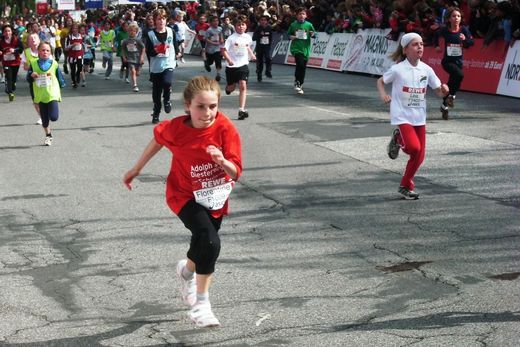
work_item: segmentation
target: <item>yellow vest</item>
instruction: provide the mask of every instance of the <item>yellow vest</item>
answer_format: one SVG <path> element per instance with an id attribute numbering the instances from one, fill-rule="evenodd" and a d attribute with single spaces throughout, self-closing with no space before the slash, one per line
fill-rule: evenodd
<path id="1" fill-rule="evenodd" d="M 51 66 L 47 71 L 43 71 L 38 64 L 38 60 L 32 60 L 31 63 L 32 71 L 38 74 L 38 78 L 34 78 L 33 84 L 34 98 L 34 103 L 48 103 L 51 101 L 61 101 L 61 95 L 60 86 L 57 77 L 58 64 L 54 59 Z"/>

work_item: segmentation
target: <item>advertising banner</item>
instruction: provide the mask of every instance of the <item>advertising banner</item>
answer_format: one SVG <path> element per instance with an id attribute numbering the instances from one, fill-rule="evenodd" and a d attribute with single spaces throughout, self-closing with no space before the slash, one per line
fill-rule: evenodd
<path id="1" fill-rule="evenodd" d="M 75 10 L 75 0 L 56 0 L 57 4 L 57 9 L 60 10 Z"/>
<path id="2" fill-rule="evenodd" d="M 520 41 L 516 41 L 513 47 L 509 48 L 504 64 L 500 78 L 497 90 L 497 94 L 511 96 L 515 97 L 520 98 Z"/>
<path id="3" fill-rule="evenodd" d="M 286 58 L 289 49 L 290 41 L 288 35 L 285 33 L 282 34 L 278 33 L 273 33 L 272 53 L 271 54 L 273 64 L 285 64 Z"/>
<path id="4" fill-rule="evenodd" d="M 103 0 L 85 0 L 85 7 L 86 9 L 90 9 L 103 8 Z"/>
<path id="5" fill-rule="evenodd" d="M 309 59 L 307 65 L 308 67 L 321 68 L 325 58 L 326 50 L 330 37 L 330 35 L 326 33 L 322 32 L 316 32 L 314 37 L 311 41 L 311 50 Z M 294 65 L 295 63 L 294 57 L 288 51 L 285 61 L 286 64 Z"/>
<path id="6" fill-rule="evenodd" d="M 354 34 L 346 33 L 335 33 L 330 37 L 329 41 L 323 62 L 321 67 L 325 69 L 336 71 L 342 71 L 343 67 L 345 64 L 350 47 L 354 39 Z"/>
<path id="7" fill-rule="evenodd" d="M 367 29 L 365 30 L 360 30 L 355 34 L 343 68 L 345 71 L 367 73 L 377 75 L 381 75 L 394 63 L 389 57 L 397 48 L 398 42 L 385 38 L 391 29 Z"/>
<path id="8" fill-rule="evenodd" d="M 37 15 L 43 15 L 47 14 L 48 10 L 48 4 L 46 0 L 36 0 L 36 11 Z"/>
<path id="9" fill-rule="evenodd" d="M 461 86 L 462 90 L 494 94 L 497 92 L 497 88 L 504 62 L 506 49 L 504 41 L 493 41 L 488 47 L 484 47 L 482 39 L 475 39 L 475 45 L 463 51 L 464 59 L 463 63 L 464 79 Z M 422 60 L 433 68 L 439 78 L 445 83 L 448 81 L 448 75 L 442 67 L 441 63 L 443 55 L 443 51 L 439 52 L 435 51 L 434 47 L 425 47 Z M 439 43 L 443 47 L 443 40 Z"/>

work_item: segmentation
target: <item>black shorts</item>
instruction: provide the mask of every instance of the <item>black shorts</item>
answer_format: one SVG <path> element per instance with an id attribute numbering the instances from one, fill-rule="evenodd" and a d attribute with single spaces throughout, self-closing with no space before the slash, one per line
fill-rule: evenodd
<path id="1" fill-rule="evenodd" d="M 221 51 L 209 54 L 207 52 L 206 58 L 207 64 L 210 65 L 214 63 L 215 63 L 216 68 L 219 69 L 222 67 L 222 57 L 220 52 Z"/>
<path id="2" fill-rule="evenodd" d="M 230 67 L 226 67 L 226 77 L 227 85 L 233 85 L 237 83 L 242 80 L 246 81 L 247 83 L 249 75 L 249 70 L 248 65 L 245 65 L 237 68 Z"/>

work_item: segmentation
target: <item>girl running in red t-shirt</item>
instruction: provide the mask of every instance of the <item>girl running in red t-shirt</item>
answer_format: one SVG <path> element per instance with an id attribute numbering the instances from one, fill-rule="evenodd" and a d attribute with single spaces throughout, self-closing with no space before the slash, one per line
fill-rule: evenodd
<path id="1" fill-rule="evenodd" d="M 206 76 L 197 76 L 190 81 L 184 91 L 184 103 L 188 114 L 161 122 L 154 128 L 154 138 L 147 146 L 135 165 L 124 176 L 123 181 L 130 190 L 133 178 L 138 176 L 149 160 L 165 145 L 174 155 L 167 181 L 166 196 L 168 205 L 192 233 L 187 259 L 179 261 L 177 265 L 177 273 L 181 282 L 181 293 L 183 302 L 190 306 L 189 316 L 198 326 L 205 327 L 220 326 L 219 322 L 212 312 L 208 294 L 211 279 L 220 250 L 220 239 L 218 234 L 223 216 L 228 214 L 228 198 L 236 180 L 240 177 L 242 170 L 240 137 L 237 130 L 228 117 L 218 111 L 221 92 L 217 81 Z"/>

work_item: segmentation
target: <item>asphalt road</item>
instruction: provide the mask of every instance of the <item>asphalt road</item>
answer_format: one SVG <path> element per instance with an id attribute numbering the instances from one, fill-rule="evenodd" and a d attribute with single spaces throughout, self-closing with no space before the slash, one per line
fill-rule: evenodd
<path id="1" fill-rule="evenodd" d="M 293 67 L 274 66 L 273 79 L 249 83 L 248 107 L 250 119 L 236 121 L 238 93 L 222 97 L 221 110 L 234 119 L 242 138 L 245 171 L 231 198 L 231 213 L 221 229 L 222 247 L 210 300 L 223 327 L 215 329 L 195 328 L 179 298 L 174 266 L 187 250 L 189 233 L 167 207 L 163 198 L 171 155 L 164 149 L 150 162 L 130 193 L 121 183 L 122 174 L 131 167 L 152 136 L 151 91 L 145 73 L 140 80 L 141 91 L 137 94 L 114 73 L 109 81 L 103 79 L 99 63 L 84 88 L 65 88 L 59 121 L 53 125 L 54 144 L 50 147 L 42 146 L 44 137 L 22 77 L 16 101 L 9 103 L 5 95 L 0 103 L 0 346 L 491 346 L 519 346 L 520 338 L 520 99 L 460 92 L 450 121 L 443 121 L 438 111 L 439 99 L 430 93 L 426 160 L 415 181 L 422 198 L 416 201 L 402 201 L 396 192 L 407 156 L 391 161 L 384 152 L 392 130 L 388 120 L 388 107 L 378 99 L 374 77 L 314 70 L 308 70 L 304 96 L 297 96 L 292 89 Z M 182 114 L 181 92 L 191 76 L 206 73 L 199 58 L 191 57 L 175 73 L 173 114 Z"/>

